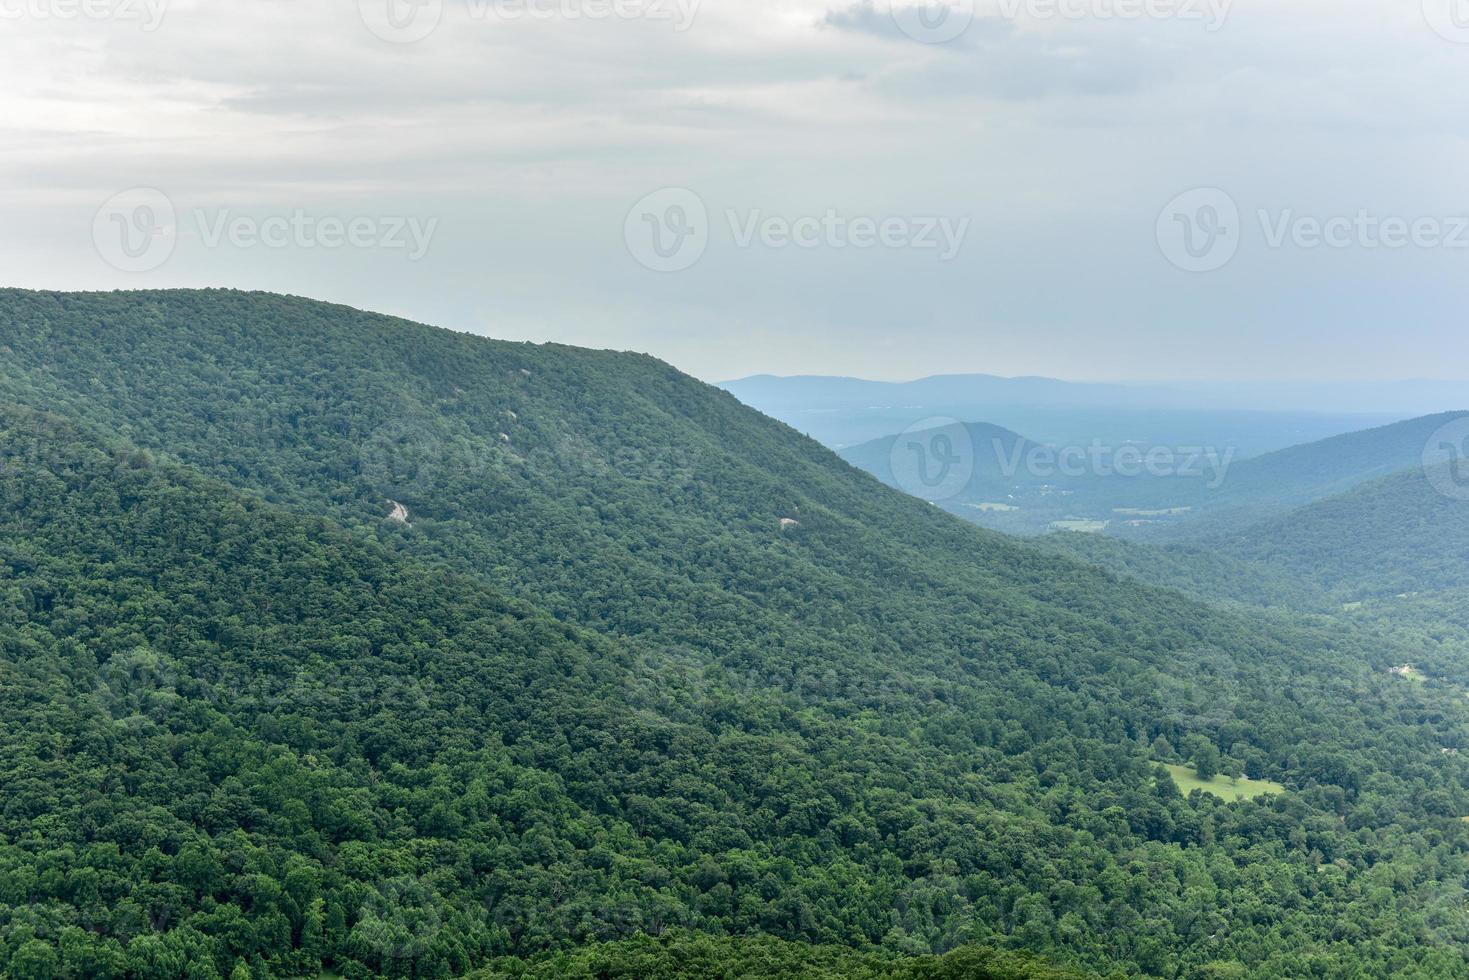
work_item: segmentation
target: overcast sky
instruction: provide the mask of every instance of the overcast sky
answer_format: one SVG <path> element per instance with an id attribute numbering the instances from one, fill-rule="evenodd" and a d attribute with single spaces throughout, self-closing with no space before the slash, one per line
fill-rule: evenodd
<path id="1" fill-rule="evenodd" d="M 710 381 L 761 372 L 847 374 L 889 379 L 965 371 L 1094 379 L 1469 378 L 1469 98 L 1469 0 L 979 0 L 925 9 L 831 0 L 0 0 L 0 202 L 0 260 L 6 285 L 71 289 L 225 286 L 297 293 L 498 337 L 648 351 Z"/>

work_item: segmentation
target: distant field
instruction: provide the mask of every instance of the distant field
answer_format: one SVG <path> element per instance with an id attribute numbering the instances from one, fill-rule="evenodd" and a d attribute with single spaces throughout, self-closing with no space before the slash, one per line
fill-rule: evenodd
<path id="1" fill-rule="evenodd" d="M 1070 531 L 1086 533 L 1100 533 L 1106 530 L 1110 522 L 1103 520 L 1089 520 L 1078 519 L 1074 520 L 1059 520 L 1051 523 L 1050 530 L 1055 531 Z"/>
<path id="2" fill-rule="evenodd" d="M 1114 508 L 1113 513 L 1128 516 L 1152 517 L 1163 516 L 1173 516 L 1188 513 L 1194 509 L 1190 506 L 1178 507 L 1163 509 Z"/>
<path id="3" fill-rule="evenodd" d="M 984 503 L 972 503 L 964 505 L 983 512 L 1011 512 L 1021 510 L 1018 506 L 1003 503 L 988 502 Z"/>
<path id="4" fill-rule="evenodd" d="M 1253 798 L 1266 794 L 1279 794 L 1285 792 L 1285 787 L 1279 783 L 1267 780 L 1257 780 L 1241 777 L 1236 780 L 1221 774 L 1208 781 L 1200 780 L 1191 767 L 1163 763 L 1181 792 L 1186 796 L 1194 789 L 1200 789 L 1227 801 L 1236 801 Z"/>

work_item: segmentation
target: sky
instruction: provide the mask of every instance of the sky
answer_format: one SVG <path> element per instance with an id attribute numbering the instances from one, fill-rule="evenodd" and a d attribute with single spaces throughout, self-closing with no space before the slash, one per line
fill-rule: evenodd
<path id="1" fill-rule="evenodd" d="M 963 372 L 1093 379 L 1308 380 L 1469 377 L 1469 99 L 1469 0 L 954 0 L 926 6 L 843 0 L 0 0 L 0 284 L 32 288 L 95 289 L 219 286 L 300 294 L 491 336 L 650 352 L 708 381 L 754 374 L 838 374 L 890 379 Z"/>

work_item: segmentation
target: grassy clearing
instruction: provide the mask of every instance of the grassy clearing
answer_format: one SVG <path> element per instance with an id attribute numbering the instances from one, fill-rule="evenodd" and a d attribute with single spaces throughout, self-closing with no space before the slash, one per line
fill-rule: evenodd
<path id="1" fill-rule="evenodd" d="M 1113 513 L 1126 516 L 1149 517 L 1174 516 L 1190 512 L 1194 508 L 1186 506 L 1162 509 L 1114 508 Z"/>
<path id="2" fill-rule="evenodd" d="M 985 512 L 1011 512 L 1021 510 L 1018 506 L 1003 503 L 993 502 L 985 502 L 983 503 L 972 503 L 964 505 Z"/>
<path id="3" fill-rule="evenodd" d="M 1267 794 L 1280 794 L 1285 792 L 1285 787 L 1275 781 L 1250 779 L 1246 777 L 1234 779 L 1222 774 L 1217 775 L 1208 781 L 1200 780 L 1192 768 L 1180 765 L 1163 764 L 1182 793 L 1186 796 L 1194 789 L 1200 789 L 1227 801 L 1236 801 L 1255 798 Z"/>
<path id="4" fill-rule="evenodd" d="M 1070 531 L 1086 533 L 1100 533 L 1106 530 L 1110 523 L 1109 521 L 1099 520 L 1072 519 L 1055 521 L 1050 524 L 1050 531 Z"/>

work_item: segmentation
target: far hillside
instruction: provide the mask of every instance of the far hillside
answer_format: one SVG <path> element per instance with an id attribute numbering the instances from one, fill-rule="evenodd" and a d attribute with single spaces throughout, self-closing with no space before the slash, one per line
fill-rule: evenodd
<path id="1" fill-rule="evenodd" d="M 912 464 L 906 452 L 893 453 L 893 436 L 842 451 L 844 458 L 884 480 L 974 522 L 1007 532 L 1034 534 L 1063 530 L 1098 531 L 1139 540 L 1196 541 L 1232 533 L 1381 478 L 1422 467 L 1426 451 L 1430 461 L 1447 462 L 1446 449 L 1430 444 L 1441 428 L 1469 414 L 1448 412 L 1354 432 L 1250 458 L 1204 451 L 1202 447 L 1149 447 L 1141 444 L 1049 446 L 990 425 L 949 426 L 953 455 L 972 461 L 973 476 L 961 484 L 950 482 L 936 492 L 892 467 Z M 912 433 L 904 438 L 921 443 Z"/>
<path id="2" fill-rule="evenodd" d="M 1451 473 L 1447 464 L 1429 473 L 1417 468 L 1381 479 L 1256 525 L 1217 541 L 1217 550 L 1229 556 L 1274 567 L 1293 578 L 1316 583 L 1345 600 L 1469 586 L 1469 490 L 1457 498 L 1442 491 Z"/>

